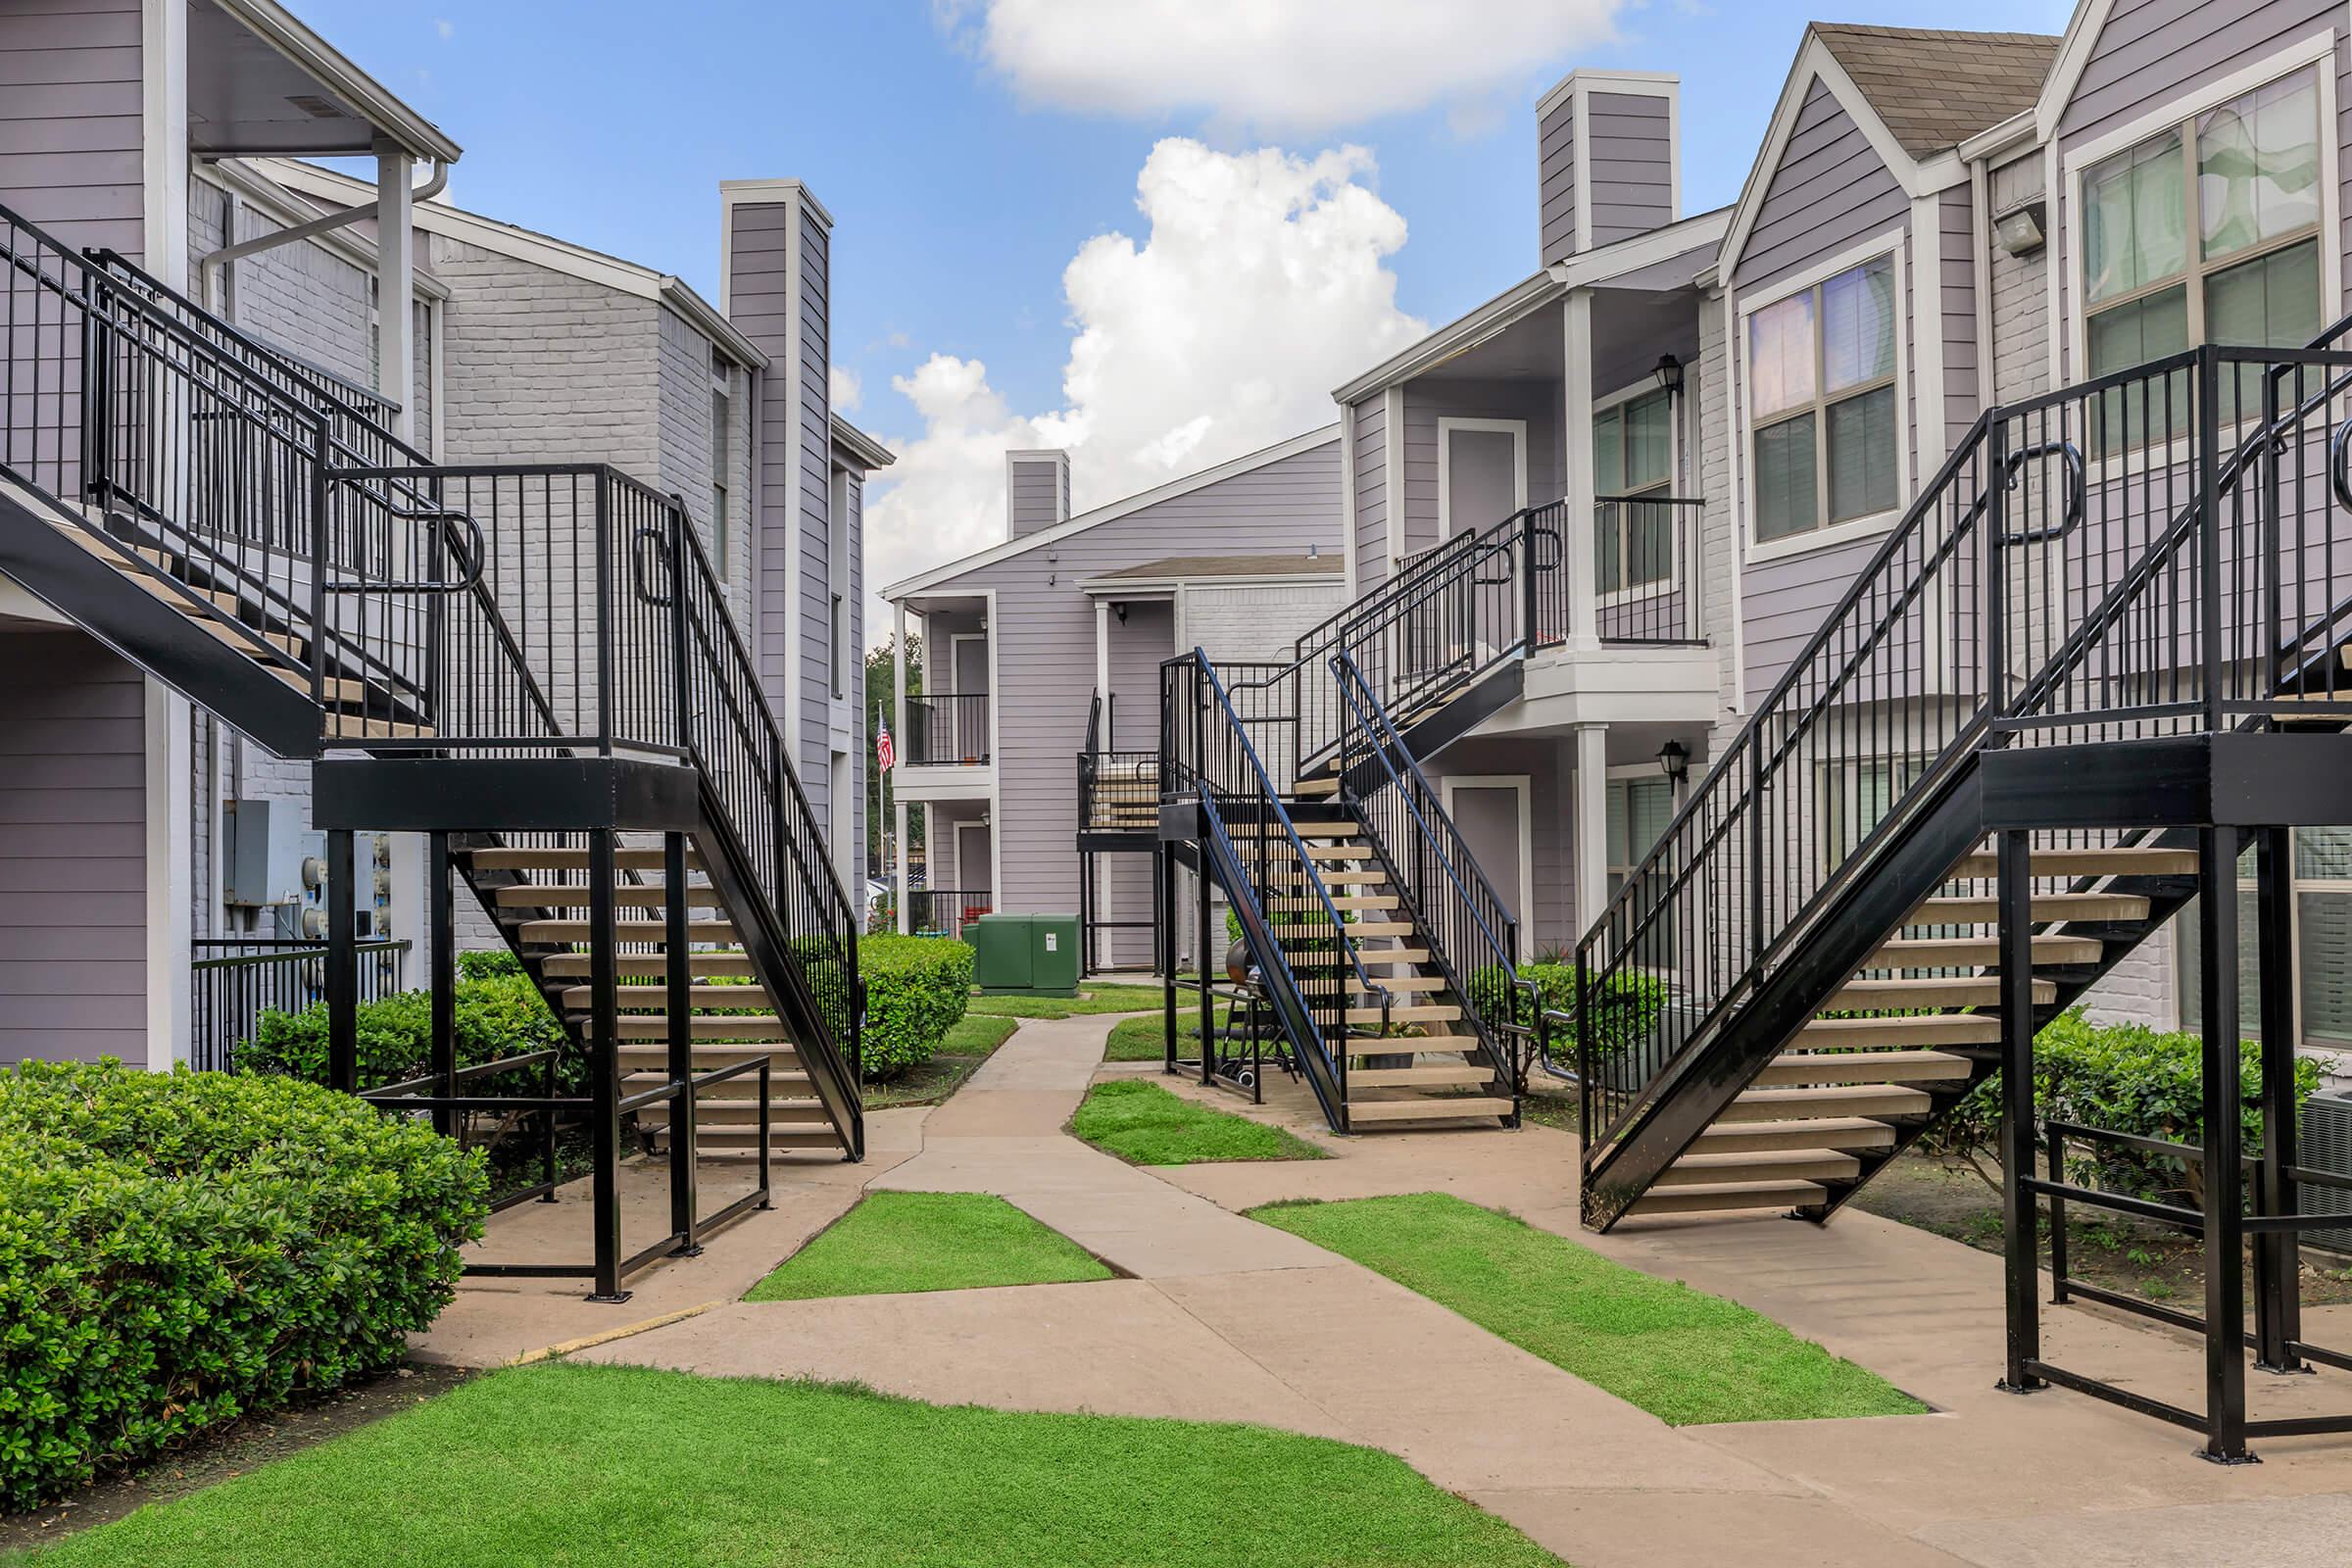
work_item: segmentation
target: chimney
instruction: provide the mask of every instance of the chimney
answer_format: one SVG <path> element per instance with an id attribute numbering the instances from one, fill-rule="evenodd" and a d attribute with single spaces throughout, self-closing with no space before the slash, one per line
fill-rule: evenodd
<path id="1" fill-rule="evenodd" d="M 1008 537 L 1016 539 L 1064 521 L 1070 516 L 1069 454 L 1064 449 L 1010 451 L 1006 454 L 1006 486 Z"/>
<path id="2" fill-rule="evenodd" d="M 1679 150 L 1679 78 L 1672 74 L 1577 71 L 1543 96 L 1538 106 L 1541 266 L 1659 227 L 1680 219 Z"/>

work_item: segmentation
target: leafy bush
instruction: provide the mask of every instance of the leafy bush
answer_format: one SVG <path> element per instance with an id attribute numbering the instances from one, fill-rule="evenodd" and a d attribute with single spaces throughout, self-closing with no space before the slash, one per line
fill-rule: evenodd
<path id="1" fill-rule="evenodd" d="M 2160 1032 L 2140 1024 L 2093 1024 L 2076 1007 L 2051 1020 L 2036 1037 L 2034 1101 L 2036 1117 L 2199 1146 L 2204 1142 L 2201 1038 L 2195 1034 Z M 2171 1157 L 2107 1146 L 2085 1146 L 2080 1170 L 2106 1191 L 2161 1199 L 2185 1197 L 2202 1203 L 2200 1169 Z M 1971 1160 L 1995 1147 L 1999 1123 L 1999 1074 L 1995 1074 L 1971 1093 L 1937 1128 L 1927 1150 Z M 2260 1045 L 2247 1040 L 2240 1045 L 2242 1077 L 2241 1137 L 2248 1152 L 2260 1149 Z M 2319 1086 L 2320 1066 L 2308 1057 L 2296 1059 L 2294 1097 L 2296 1111 Z"/>
<path id="2" fill-rule="evenodd" d="M 462 1067 L 550 1049 L 566 1050 L 559 1070 L 559 1095 L 586 1094 L 586 1061 L 566 1049 L 566 1034 L 533 982 L 516 967 L 510 972 L 459 979 L 455 1005 L 458 1065 Z M 431 1070 L 431 993 L 416 990 L 362 1004 L 358 1010 L 358 1085 L 364 1090 L 423 1075 Z M 326 1004 L 318 1002 L 295 1014 L 266 1010 L 258 1021 L 254 1038 L 235 1054 L 240 1070 L 289 1076 L 319 1084 L 327 1082 L 328 1019 Z M 503 1076 L 478 1082 L 504 1089 Z"/>
<path id="3" fill-rule="evenodd" d="M 1596 1050 L 1603 1058 L 1614 1056 L 1646 1037 L 1665 1005 L 1668 992 L 1665 982 L 1647 974 L 1626 971 L 1606 979 L 1592 999 Z M 1469 982 L 1470 1001 L 1480 1015 L 1497 1023 L 1508 1021 L 1533 1026 L 1537 1009 L 1524 989 L 1511 985 L 1509 975 L 1497 965 L 1472 971 Z M 1519 980 L 1536 982 L 1543 1008 L 1575 1012 L 1580 970 L 1571 962 L 1540 961 L 1517 966 Z M 1573 1049 L 1573 1040 L 1555 1043 L 1555 1049 Z"/>
<path id="4" fill-rule="evenodd" d="M 416 1121 L 398 1120 L 311 1084 L 239 1075 L 131 1072 L 112 1061 L 95 1066 L 25 1063 L 0 1077 L 0 1502 L 21 1508 L 222 1423 L 391 1364 L 450 1300 L 460 1269 L 458 1248 L 480 1235 L 487 1210 L 483 1162 Z"/>
<path id="5" fill-rule="evenodd" d="M 464 951 L 457 955 L 458 972 L 463 979 L 490 979 L 524 975 L 525 971 L 520 961 L 511 950 L 501 949 Z"/>
<path id="6" fill-rule="evenodd" d="M 958 939 L 892 935 L 862 938 L 858 945 L 859 969 L 867 990 L 867 1017 L 862 1039 L 862 1073 L 867 1082 L 885 1081 L 929 1060 L 945 1033 L 962 1018 L 969 1003 L 974 971 L 974 949 Z"/>

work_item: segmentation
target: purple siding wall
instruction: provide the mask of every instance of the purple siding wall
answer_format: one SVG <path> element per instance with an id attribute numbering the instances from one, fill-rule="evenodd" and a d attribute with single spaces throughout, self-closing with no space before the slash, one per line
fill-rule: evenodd
<path id="1" fill-rule="evenodd" d="M 76 245 L 111 247 L 136 258 L 143 254 L 144 184 L 141 0 L 88 0 L 77 6 L 11 0 L 0 8 L 0 202 Z"/>

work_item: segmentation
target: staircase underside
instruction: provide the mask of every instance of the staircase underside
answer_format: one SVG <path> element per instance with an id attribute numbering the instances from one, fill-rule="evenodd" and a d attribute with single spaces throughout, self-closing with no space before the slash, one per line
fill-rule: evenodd
<path id="1" fill-rule="evenodd" d="M 2096 830 L 2131 841 L 2110 850 L 2038 849 L 2033 856 L 2033 1002 L 2037 1026 L 2074 1003 L 2194 896 L 2196 832 L 2205 826 L 2319 826 L 2352 821 L 2352 736 L 2331 732 L 2239 732 L 2082 745 L 1990 747 L 1967 759 L 1875 858 L 1862 864 L 1755 987 L 1703 1023 L 1591 1168 L 1582 1200 L 1586 1224 L 1604 1231 L 1626 1217 L 1771 1207 L 1825 1220 L 1996 1069 L 1999 1058 L 1997 914 L 1988 833 Z M 1882 1016 L 1828 1019 L 1822 1013 L 1867 1009 Z"/>

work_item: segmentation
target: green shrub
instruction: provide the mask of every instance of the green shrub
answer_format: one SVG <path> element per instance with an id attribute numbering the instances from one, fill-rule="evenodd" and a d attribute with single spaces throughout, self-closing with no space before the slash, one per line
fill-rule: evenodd
<path id="1" fill-rule="evenodd" d="M 1603 982 L 1592 999 L 1596 1049 L 1605 1059 L 1647 1038 L 1669 995 L 1664 981 L 1641 972 L 1621 971 Z M 1536 1006 L 1523 988 L 1511 985 L 1509 975 L 1497 965 L 1473 970 L 1469 982 L 1471 1004 L 1481 1016 L 1497 1023 L 1509 1021 L 1531 1026 L 1536 1020 Z M 1579 970 L 1572 962 L 1540 961 L 1517 966 L 1518 979 L 1537 983 L 1542 1008 L 1575 1012 Z M 1554 1049 L 1564 1054 L 1573 1049 L 1575 1041 L 1555 1038 Z"/>
<path id="2" fill-rule="evenodd" d="M 929 1060 L 942 1038 L 962 1018 L 969 1004 L 974 970 L 974 949 L 959 939 L 889 935 L 863 938 L 858 943 L 858 967 L 866 988 L 866 1021 L 861 1045 L 862 1075 L 867 1082 L 885 1081 Z"/>
<path id="3" fill-rule="evenodd" d="M 356 1101 L 290 1079 L 26 1062 L 0 1077 L 0 1501 L 20 1509 L 237 1417 L 390 1365 L 450 1300 L 460 1269 L 458 1248 L 480 1235 L 487 1209 L 483 1163 L 418 1122 L 389 1118 Z"/>
<path id="4" fill-rule="evenodd" d="M 2036 1036 L 2034 1102 L 2036 1118 L 2195 1145 L 2204 1142 L 2201 1038 L 2195 1034 L 2160 1032 L 2140 1024 L 2093 1024 L 2076 1007 L 2051 1020 Z M 2080 1154 L 2078 1174 L 2091 1177 L 2102 1189 L 2134 1196 L 2203 1201 L 2199 1169 L 2175 1158 L 2108 1146 L 2086 1146 Z M 1929 1152 L 1972 1158 L 1995 1147 L 1999 1122 L 1999 1074 L 1995 1074 L 1966 1097 L 1924 1146 Z M 2247 1040 L 2240 1045 L 2242 1077 L 2241 1137 L 2249 1153 L 2260 1149 L 2260 1045 Z M 2294 1097 L 2297 1112 L 2319 1085 L 2320 1065 L 2307 1057 L 2296 1059 Z"/>
<path id="5" fill-rule="evenodd" d="M 511 950 L 502 949 L 466 951 L 457 955 L 458 972 L 463 979 L 490 979 L 524 975 L 525 971 L 520 961 Z"/>
<path id="6" fill-rule="evenodd" d="M 565 1033 L 534 983 L 517 968 L 513 972 L 458 981 L 455 1008 L 458 1066 L 466 1066 L 550 1049 L 566 1051 L 559 1070 L 559 1095 L 586 1094 L 586 1062 L 567 1048 Z M 431 1070 L 431 993 L 415 990 L 362 1004 L 358 1010 L 358 1086 L 364 1090 L 423 1075 Z M 317 1003 L 295 1014 L 266 1010 L 257 1023 L 255 1037 L 235 1053 L 239 1070 L 289 1076 L 323 1084 L 327 1081 L 328 1020 L 326 1004 Z M 503 1076 L 477 1081 L 483 1087 L 511 1088 Z M 536 1068 L 523 1070 L 535 1081 Z"/>

